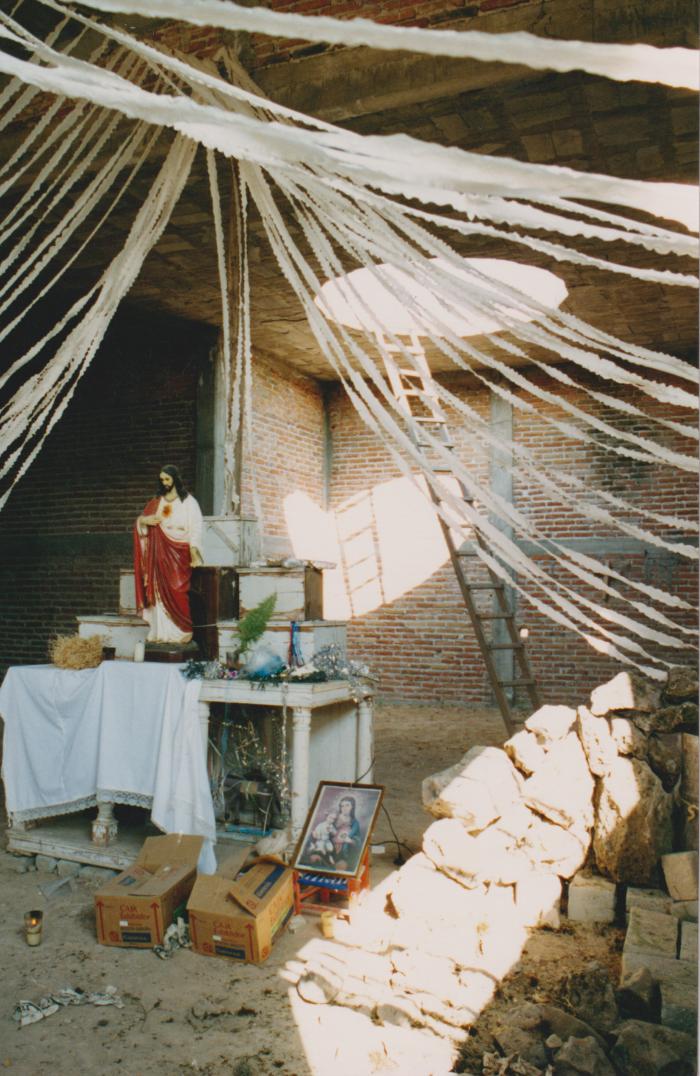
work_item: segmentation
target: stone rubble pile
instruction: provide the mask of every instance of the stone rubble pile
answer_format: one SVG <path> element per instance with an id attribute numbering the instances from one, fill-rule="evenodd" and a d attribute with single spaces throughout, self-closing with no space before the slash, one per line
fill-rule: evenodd
<path id="1" fill-rule="evenodd" d="M 349 924 L 338 924 L 337 943 L 320 943 L 302 969 L 299 990 L 365 1013 L 376 1025 L 427 1030 L 456 1051 L 519 958 L 531 927 L 558 928 L 568 895 L 568 916 L 582 921 L 612 923 L 628 885 L 629 927 L 623 957 L 623 978 L 617 992 L 603 969 L 593 964 L 580 981 L 571 981 L 566 1004 L 577 1016 L 551 1005 L 530 1004 L 513 1008 L 474 1072 L 558 1076 L 658 1076 L 662 1073 L 695 1074 L 695 1025 L 697 1016 L 697 678 L 694 670 L 674 669 L 663 689 L 635 674 L 625 671 L 594 690 L 586 707 L 542 706 L 501 748 L 473 747 L 457 764 L 423 781 L 423 805 L 437 818 L 425 831 L 422 850 L 361 903 Z M 662 863 L 669 893 L 647 888 L 659 881 Z M 645 901 L 666 901 L 665 909 L 643 907 Z"/>

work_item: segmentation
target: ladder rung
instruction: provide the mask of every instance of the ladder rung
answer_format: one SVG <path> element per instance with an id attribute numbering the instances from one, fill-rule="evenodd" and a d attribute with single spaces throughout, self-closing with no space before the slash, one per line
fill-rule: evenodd
<path id="1" fill-rule="evenodd" d="M 490 650 L 507 650 L 524 649 L 524 643 L 520 641 L 516 642 L 486 643 Z"/>
<path id="2" fill-rule="evenodd" d="M 510 611 L 506 612 L 493 612 L 477 613 L 477 618 L 487 620 L 502 619 L 513 619 L 514 614 Z"/>
<path id="3" fill-rule="evenodd" d="M 490 583 L 468 584 L 470 590 L 500 590 L 504 589 L 505 584 L 501 582 L 497 583 Z"/>
<path id="4" fill-rule="evenodd" d="M 535 684 L 534 678 L 524 678 L 523 679 L 503 680 L 499 680 L 500 685 L 504 687 L 531 686 Z"/>

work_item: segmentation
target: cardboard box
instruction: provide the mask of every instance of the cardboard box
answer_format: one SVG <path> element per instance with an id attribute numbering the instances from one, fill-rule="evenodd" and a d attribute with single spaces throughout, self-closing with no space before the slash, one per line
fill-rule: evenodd
<path id="1" fill-rule="evenodd" d="M 198 876 L 187 905 L 193 950 L 203 955 L 225 957 L 240 962 L 261 963 L 269 956 L 275 938 L 286 924 L 293 911 L 293 872 L 282 863 L 272 859 L 264 859 L 256 862 L 249 870 L 234 881 L 219 874 Z"/>
<path id="2" fill-rule="evenodd" d="M 102 887 L 95 895 L 97 937 L 100 944 L 144 948 L 149 948 L 162 943 L 166 929 L 180 915 L 184 915 L 187 900 L 195 882 L 198 859 L 204 837 L 179 834 L 147 838 L 134 864 Z"/>

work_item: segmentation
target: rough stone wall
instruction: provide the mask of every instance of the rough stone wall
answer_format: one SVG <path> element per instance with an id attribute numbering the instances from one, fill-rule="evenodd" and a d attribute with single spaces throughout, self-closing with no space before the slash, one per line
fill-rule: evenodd
<path id="1" fill-rule="evenodd" d="M 380 677 L 382 693 L 408 700 L 483 703 L 488 696 L 482 661 L 449 563 L 444 563 L 405 593 L 375 608 L 355 614 L 348 633 L 353 656 L 370 661 Z M 542 422 L 544 406 L 539 403 L 534 414 L 514 413 L 513 430 L 516 442 L 528 446 L 548 468 L 558 467 L 635 504 L 640 504 L 657 511 L 692 517 L 697 507 L 697 493 L 691 476 L 601 452 L 600 448 L 575 442 Z M 544 497 L 521 473 L 514 480 L 514 506 L 539 525 L 547 538 L 560 539 L 603 561 L 624 576 L 662 587 L 694 604 L 698 575 L 690 561 L 673 557 L 589 521 Z M 546 701 L 572 702 L 620 668 L 614 661 L 596 654 L 584 640 L 523 605 L 517 617 L 529 630 L 528 649 Z M 332 456 L 331 505 L 339 513 L 353 499 L 376 503 L 378 490 L 400 473 L 340 390 L 331 399 Z M 462 420 L 453 412 L 448 418 L 458 454 L 481 482 L 488 474 L 488 461 L 467 445 Z M 487 419 L 490 411 L 487 392 L 473 390 L 462 376 L 450 377 L 449 387 Z M 379 575 L 391 565 L 381 564 L 382 538 L 374 527 L 375 572 Z M 656 436 L 670 447 L 682 448 L 676 435 L 656 427 Z M 569 577 L 565 581 L 591 600 L 601 601 L 601 596 Z M 588 410 L 591 404 L 573 390 L 567 390 L 569 399 Z M 658 404 L 647 399 L 642 403 L 647 412 L 663 413 Z M 637 432 L 649 432 L 648 423 L 636 422 L 629 427 Z M 410 505 L 406 500 L 405 530 L 411 531 Z M 601 603 L 628 612 L 611 597 Z M 628 518 L 639 524 L 641 518 L 630 513 Z"/>
<path id="2" fill-rule="evenodd" d="M 115 320 L 100 351 L 78 387 L 76 395 L 31 468 L 15 488 L 2 514 L 2 536 L 0 540 L 0 659 L 3 671 L 9 664 L 45 661 L 49 636 L 76 631 L 75 615 L 118 610 L 119 569 L 131 562 L 131 523 L 155 488 L 159 468 L 168 461 L 180 467 L 186 484 L 193 488 L 195 471 L 196 394 L 199 363 L 211 345 L 211 331 L 185 324 L 137 319 L 125 309 Z"/>

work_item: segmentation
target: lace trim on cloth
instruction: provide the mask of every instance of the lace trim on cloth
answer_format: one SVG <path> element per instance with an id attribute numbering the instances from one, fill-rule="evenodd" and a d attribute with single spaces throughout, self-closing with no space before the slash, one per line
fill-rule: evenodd
<path id="1" fill-rule="evenodd" d="M 20 823 L 77 812 L 96 806 L 97 802 L 96 794 L 88 796 L 61 804 L 47 805 L 11 812 L 8 813 L 12 823 Z"/>
<path id="2" fill-rule="evenodd" d="M 134 792 L 127 792 L 115 790 L 99 790 L 97 794 L 97 803 L 113 803 L 139 807 L 146 809 L 151 809 L 153 802 L 153 796 L 151 795 Z"/>
<path id="3" fill-rule="evenodd" d="M 102 803 L 110 803 L 128 805 L 148 809 L 152 808 L 153 796 L 146 794 L 113 790 L 99 790 L 97 793 L 61 804 L 40 806 L 12 812 L 8 812 L 12 823 L 21 823 L 79 812 L 88 808 L 97 806 Z"/>

